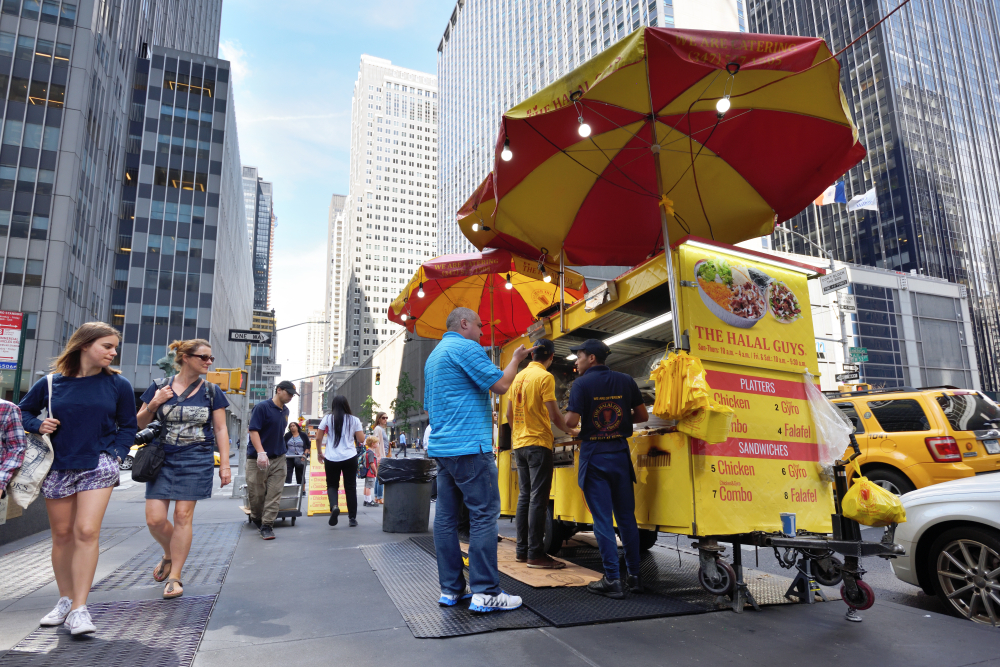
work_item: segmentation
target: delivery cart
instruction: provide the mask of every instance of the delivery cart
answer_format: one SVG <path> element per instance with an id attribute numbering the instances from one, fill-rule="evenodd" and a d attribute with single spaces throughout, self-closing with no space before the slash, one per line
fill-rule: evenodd
<path id="1" fill-rule="evenodd" d="M 562 314 L 537 321 L 525 336 L 505 344 L 500 366 L 507 364 L 515 347 L 546 337 L 555 342 L 556 401 L 564 411 L 575 372 L 570 348 L 588 338 L 603 339 L 612 349 L 606 364 L 635 378 L 648 406 L 655 402 L 655 385 L 649 374 L 674 344 L 674 331 L 683 332 L 677 345 L 702 361 L 714 403 L 727 406 L 734 412 L 726 440 L 714 444 L 677 430 L 677 423 L 655 418 L 637 426 L 629 443 L 637 480 L 635 513 L 643 551 L 654 545 L 659 531 L 692 536 L 699 554 L 699 582 L 708 592 L 730 598 L 734 610 L 741 613 L 746 602 L 758 608 L 743 579 L 740 544 L 774 548 L 781 564 L 798 572 L 788 595 L 810 603 L 818 583 L 831 586 L 843 582 L 842 596 L 852 611 L 869 608 L 875 599 L 871 588 L 862 581 L 861 557 L 877 556 L 891 558 L 904 552 L 893 541 L 893 525 L 880 542 L 863 542 L 858 524 L 842 516 L 840 502 L 848 486 L 843 466 L 861 453 L 856 444 L 834 460 L 821 461 L 816 429 L 805 392 L 806 372 L 818 373 L 807 281 L 824 270 L 770 255 L 687 236 L 672 247 L 672 264 L 677 274 L 673 287 L 663 255 L 657 255 L 614 280 L 599 285 Z M 574 533 L 591 529 L 593 520 L 577 482 L 579 443 L 557 430 L 546 545 L 552 554 Z M 511 456 L 509 426 L 501 424 L 499 439 L 501 514 L 514 516 L 518 494 L 516 467 Z M 727 562 L 722 541 L 733 545 L 732 562 Z M 679 312 L 669 310 L 673 295 Z"/>
<path id="2" fill-rule="evenodd" d="M 304 494 L 305 483 L 299 484 L 292 483 L 283 485 L 282 494 L 279 503 L 279 510 L 276 519 L 283 521 L 290 517 L 292 526 L 294 526 L 297 518 L 302 516 L 301 505 Z M 248 523 L 250 520 L 250 515 L 247 488 L 244 484 L 241 489 L 243 493 L 243 505 L 241 508 L 247 516 Z M 290 458 L 302 458 L 300 457 L 287 457 Z M 307 478 L 303 478 L 305 482 Z"/>

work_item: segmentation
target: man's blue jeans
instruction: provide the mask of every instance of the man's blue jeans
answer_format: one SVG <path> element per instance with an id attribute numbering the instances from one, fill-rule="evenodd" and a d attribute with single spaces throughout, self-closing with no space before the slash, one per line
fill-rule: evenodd
<path id="1" fill-rule="evenodd" d="M 458 529 L 460 510 L 463 501 L 470 515 L 469 585 L 473 593 L 495 595 L 501 592 L 497 559 L 497 521 L 501 508 L 498 484 L 498 470 L 492 452 L 449 457 L 436 457 L 438 498 L 435 511 L 434 536 L 441 589 L 442 593 L 461 594 L 465 589 L 462 555 L 459 544 Z"/>
<path id="2" fill-rule="evenodd" d="M 635 499 L 631 475 L 630 456 L 628 451 L 593 454 L 586 471 L 583 492 L 594 521 L 594 532 L 602 558 L 606 577 L 610 580 L 619 579 L 619 558 L 612 514 L 617 523 L 625 553 L 625 558 L 629 574 L 638 575 L 640 566 L 639 534 L 635 517 Z"/>

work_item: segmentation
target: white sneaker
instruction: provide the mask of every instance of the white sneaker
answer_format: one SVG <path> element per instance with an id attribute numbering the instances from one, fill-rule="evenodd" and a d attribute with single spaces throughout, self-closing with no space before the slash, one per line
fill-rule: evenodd
<path id="1" fill-rule="evenodd" d="M 469 608 L 471 611 L 483 613 L 495 611 L 506 611 L 516 609 L 522 605 L 522 600 L 519 596 L 509 595 L 502 591 L 499 595 L 474 594 Z"/>
<path id="2" fill-rule="evenodd" d="M 72 600 L 67 597 L 61 597 L 54 609 L 45 616 L 39 622 L 41 626 L 58 626 L 64 623 L 71 609 Z"/>
<path id="3" fill-rule="evenodd" d="M 473 597 L 471 590 L 467 584 L 464 592 L 460 595 L 458 595 L 442 592 L 438 602 L 442 606 L 453 606 L 457 604 L 459 600 L 467 599 Z"/>
<path id="4" fill-rule="evenodd" d="M 93 623 L 85 604 L 83 606 L 71 611 L 66 619 L 65 624 L 70 630 L 72 635 L 85 634 L 96 632 L 96 627 Z"/>

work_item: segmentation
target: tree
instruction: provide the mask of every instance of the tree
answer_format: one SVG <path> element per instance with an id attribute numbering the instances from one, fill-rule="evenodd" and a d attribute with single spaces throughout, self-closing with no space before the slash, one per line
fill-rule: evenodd
<path id="1" fill-rule="evenodd" d="M 363 424 L 367 424 L 369 428 L 372 428 L 376 413 L 380 407 L 380 405 L 374 401 L 371 395 L 368 395 L 360 407 L 358 416 L 362 421 Z"/>
<path id="2" fill-rule="evenodd" d="M 411 381 L 407 372 L 402 372 L 397 387 L 397 397 L 390 403 L 390 411 L 392 411 L 398 432 L 409 433 L 410 425 L 408 419 L 409 416 L 423 408 L 422 403 L 414 399 L 416 392 L 416 388 Z"/>

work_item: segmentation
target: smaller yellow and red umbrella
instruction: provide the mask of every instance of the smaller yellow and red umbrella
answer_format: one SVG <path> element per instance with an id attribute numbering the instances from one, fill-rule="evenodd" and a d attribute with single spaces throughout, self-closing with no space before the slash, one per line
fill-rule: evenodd
<path id="1" fill-rule="evenodd" d="M 424 262 L 389 308 L 388 318 L 413 333 L 425 338 L 440 339 L 446 330 L 447 317 L 455 307 L 465 307 L 477 312 L 490 331 L 481 341 L 484 346 L 498 345 L 523 335 L 529 326 L 538 319 L 538 314 L 559 301 L 558 267 L 522 257 L 500 248 L 477 253 L 446 255 Z M 566 270 L 565 277 L 567 301 L 576 302 L 586 291 L 585 279 L 578 273 Z"/>

